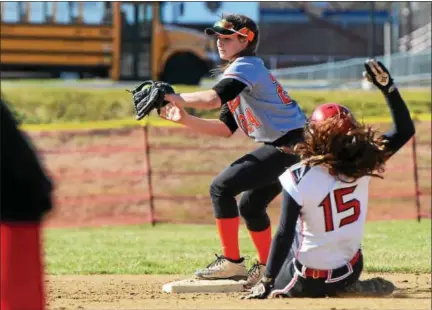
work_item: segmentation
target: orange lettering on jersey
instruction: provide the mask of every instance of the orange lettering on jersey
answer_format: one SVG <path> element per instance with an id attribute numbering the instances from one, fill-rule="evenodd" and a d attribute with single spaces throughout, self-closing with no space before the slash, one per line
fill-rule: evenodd
<path id="1" fill-rule="evenodd" d="M 236 98 L 232 100 L 227 102 L 229 108 L 232 113 L 234 114 L 235 111 L 240 104 L 240 98 L 238 95 Z"/>
<path id="2" fill-rule="evenodd" d="M 246 119 L 247 117 L 248 123 L 249 123 L 256 128 L 260 128 L 261 126 L 260 122 L 258 121 L 252 112 L 249 108 L 247 108 L 245 109 L 246 115 Z"/>
<path id="3" fill-rule="evenodd" d="M 288 104 L 292 103 L 292 99 L 288 96 L 288 94 L 283 88 L 277 81 L 274 76 L 270 73 L 269 72 L 269 76 L 273 84 L 276 84 L 276 90 L 281 100 L 284 104 Z"/>
<path id="4" fill-rule="evenodd" d="M 292 100 L 288 95 L 287 92 L 283 90 L 282 86 L 279 84 L 277 84 L 276 89 L 277 87 L 277 92 L 279 96 L 284 104 L 289 104 L 293 101 Z"/>
<path id="5" fill-rule="evenodd" d="M 257 119 L 249 108 L 248 107 L 245 111 L 246 115 L 240 113 L 238 116 L 239 124 L 240 122 L 241 127 L 245 133 L 250 134 L 257 128 L 261 128 L 261 124 L 258 119 Z"/>
<path id="6" fill-rule="evenodd" d="M 277 81 L 274 76 L 270 73 L 269 74 L 270 78 L 273 84 L 277 83 Z"/>
<path id="7" fill-rule="evenodd" d="M 248 122 L 244 114 L 239 114 L 238 117 L 241 127 L 246 134 L 250 134 L 253 130 L 253 129 Z"/>

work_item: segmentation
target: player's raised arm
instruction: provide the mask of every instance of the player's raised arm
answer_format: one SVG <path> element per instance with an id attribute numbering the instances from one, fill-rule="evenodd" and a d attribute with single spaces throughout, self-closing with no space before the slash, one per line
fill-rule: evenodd
<path id="1" fill-rule="evenodd" d="M 365 64 L 366 71 L 363 73 L 364 77 L 374 84 L 384 95 L 392 117 L 393 125 L 393 129 L 383 135 L 383 136 L 388 142 L 386 145 L 386 150 L 389 151 L 389 157 L 398 151 L 415 133 L 415 128 L 408 109 L 396 86 L 394 85 L 393 80 L 388 70 L 381 62 L 370 59 Z"/>

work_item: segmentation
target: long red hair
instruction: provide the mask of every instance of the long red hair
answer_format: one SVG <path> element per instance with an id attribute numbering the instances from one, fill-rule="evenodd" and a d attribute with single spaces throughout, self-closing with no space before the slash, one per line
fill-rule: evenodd
<path id="1" fill-rule="evenodd" d="M 327 106 L 324 110 L 322 106 L 315 110 L 304 132 L 304 142 L 300 142 L 295 146 L 293 151 L 299 155 L 304 164 L 312 166 L 320 165 L 328 168 L 330 173 L 342 180 L 348 178 L 352 180 L 367 175 L 377 177 L 383 177 L 379 175 L 385 171 L 385 162 L 389 155 L 385 148 L 386 140 L 375 130 L 371 127 L 357 122 L 349 110 L 342 106 L 334 107 Z"/>

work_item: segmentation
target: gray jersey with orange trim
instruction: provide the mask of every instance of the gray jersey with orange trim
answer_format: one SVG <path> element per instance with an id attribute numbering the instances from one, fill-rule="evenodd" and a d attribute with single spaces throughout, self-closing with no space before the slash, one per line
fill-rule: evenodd
<path id="1" fill-rule="evenodd" d="M 289 131 L 303 127 L 307 118 L 296 102 L 288 94 L 276 80 L 265 66 L 262 60 L 257 57 L 248 56 L 237 58 L 225 71 L 221 78 L 231 78 L 236 79 L 248 85 L 235 99 L 228 102 L 228 106 L 234 117 L 238 125 L 246 134 L 257 142 L 273 142 L 284 135 Z"/>

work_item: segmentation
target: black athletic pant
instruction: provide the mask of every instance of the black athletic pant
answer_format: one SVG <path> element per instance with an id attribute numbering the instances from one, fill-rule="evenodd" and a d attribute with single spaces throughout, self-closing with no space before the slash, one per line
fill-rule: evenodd
<path id="1" fill-rule="evenodd" d="M 305 278 L 297 273 L 294 264 L 297 264 L 297 270 L 301 272 L 301 268 L 298 262 L 289 257 L 285 262 L 275 280 L 274 290 L 280 290 L 277 295 L 288 297 L 322 298 L 323 297 L 336 297 L 338 292 L 342 292 L 344 288 L 358 280 L 363 269 L 363 257 L 361 253 L 359 260 L 352 266 L 352 273 L 345 278 L 339 281 L 331 283 L 326 283 L 327 279 L 323 279 Z M 349 270 L 348 266 L 343 266 L 332 271 L 332 279 L 336 279 L 347 274 Z"/>
<path id="2" fill-rule="evenodd" d="M 210 193 L 216 218 L 236 218 L 239 214 L 244 218 L 247 228 L 252 231 L 262 231 L 268 228 L 270 224 L 270 220 L 267 214 L 266 209 L 267 205 L 281 192 L 282 188 L 278 178 L 286 169 L 299 161 L 299 157 L 296 155 L 287 154 L 279 150 L 275 144 L 264 144 L 263 146 L 247 154 L 234 162 L 218 175 L 213 181 L 210 187 Z M 302 128 L 286 134 L 285 138 L 284 145 L 293 146 L 298 142 L 303 140 Z M 243 192 L 237 207 L 235 196 Z"/>

